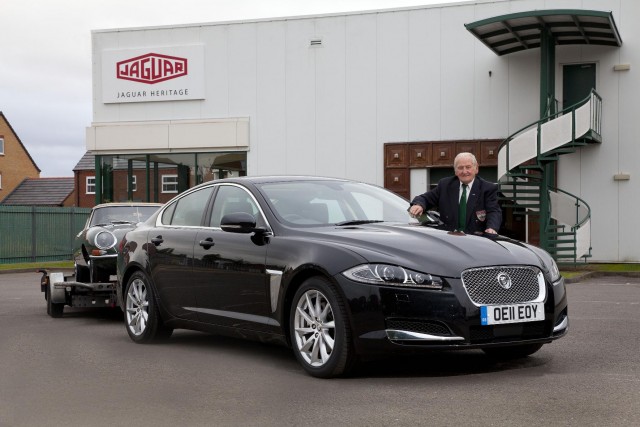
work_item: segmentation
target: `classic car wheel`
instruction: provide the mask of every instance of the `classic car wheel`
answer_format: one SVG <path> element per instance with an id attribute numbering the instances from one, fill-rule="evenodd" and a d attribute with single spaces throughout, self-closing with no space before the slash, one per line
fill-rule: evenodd
<path id="1" fill-rule="evenodd" d="M 129 279 L 125 293 L 126 297 L 125 306 L 125 322 L 127 331 L 130 337 L 134 342 L 141 343 L 146 343 L 168 339 L 174 330 L 165 326 L 160 316 L 156 302 L 154 297 L 153 290 L 146 275 L 141 272 L 136 272 Z"/>
<path id="2" fill-rule="evenodd" d="M 483 351 L 488 355 L 495 358 L 502 359 L 513 359 L 522 358 L 530 355 L 540 350 L 543 344 L 524 344 L 526 345 L 521 345 L 501 347 L 484 348 Z"/>
<path id="3" fill-rule="evenodd" d="M 351 341 L 351 335 L 345 308 L 337 293 L 329 282 L 319 277 L 313 277 L 306 280 L 295 294 L 290 314 L 290 332 L 296 357 L 306 371 L 313 376 L 325 378 L 346 374 L 354 363 L 355 357 Z"/>
<path id="4" fill-rule="evenodd" d="M 45 295 L 47 302 L 47 313 L 50 317 L 55 318 L 59 318 L 63 316 L 64 304 L 60 303 L 53 303 L 52 301 L 51 294 L 49 289 L 45 290 Z"/>

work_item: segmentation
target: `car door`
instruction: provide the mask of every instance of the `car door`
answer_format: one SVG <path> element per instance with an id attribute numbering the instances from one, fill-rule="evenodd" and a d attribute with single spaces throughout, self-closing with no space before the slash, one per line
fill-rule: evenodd
<path id="1" fill-rule="evenodd" d="M 222 231 L 220 227 L 220 220 L 226 214 L 236 212 L 245 212 L 255 216 L 259 225 L 266 225 L 255 200 L 245 188 L 227 183 L 218 187 L 211 212 L 209 226 L 198 232 L 194 248 L 193 282 L 197 289 L 197 305 L 200 319 L 208 323 L 239 328 L 265 331 L 273 329 L 274 321 L 268 316 L 271 312 L 268 291 L 268 280 L 265 266 L 267 245 L 252 241 L 252 234 L 241 234 Z"/>
<path id="2" fill-rule="evenodd" d="M 159 224 L 151 230 L 148 236 L 148 254 L 151 277 L 156 287 L 161 302 L 174 316 L 186 319 L 197 320 L 196 299 L 194 291 L 193 268 L 193 251 L 197 236 L 202 227 L 202 223 L 208 202 L 214 187 L 210 186 L 189 193 L 169 204 L 163 211 L 159 219 Z"/>

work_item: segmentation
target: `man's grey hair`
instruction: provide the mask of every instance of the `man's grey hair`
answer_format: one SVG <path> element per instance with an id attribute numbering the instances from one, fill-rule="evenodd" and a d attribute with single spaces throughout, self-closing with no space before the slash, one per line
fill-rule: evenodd
<path id="1" fill-rule="evenodd" d="M 460 160 L 464 158 L 469 159 L 472 161 L 473 165 L 477 167 L 478 165 L 477 159 L 476 159 L 475 155 L 469 152 L 462 152 L 458 154 L 457 154 L 454 160 L 454 164 L 453 165 L 455 171 L 456 166 L 459 161 Z"/>

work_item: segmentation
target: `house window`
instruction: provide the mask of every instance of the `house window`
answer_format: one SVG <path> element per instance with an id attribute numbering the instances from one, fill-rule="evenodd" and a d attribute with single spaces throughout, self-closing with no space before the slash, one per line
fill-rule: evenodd
<path id="1" fill-rule="evenodd" d="M 86 194 L 95 194 L 95 176 L 89 176 L 87 177 L 86 178 Z"/>
<path id="2" fill-rule="evenodd" d="M 177 193 L 178 191 L 178 176 L 176 175 L 162 175 L 162 193 Z"/>
<path id="3" fill-rule="evenodd" d="M 1 136 L 0 139 L 0 155 L 4 155 L 4 140 Z"/>
<path id="4" fill-rule="evenodd" d="M 137 190 L 137 180 L 136 175 L 132 175 L 131 180 L 132 189 L 131 190 L 132 192 L 136 192 Z"/>

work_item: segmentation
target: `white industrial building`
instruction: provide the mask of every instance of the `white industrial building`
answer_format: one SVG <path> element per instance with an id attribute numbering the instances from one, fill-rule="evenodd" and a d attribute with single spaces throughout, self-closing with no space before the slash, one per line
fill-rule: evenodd
<path id="1" fill-rule="evenodd" d="M 639 134 L 640 80 L 632 77 L 640 62 L 640 2 L 633 0 L 480 0 L 453 4 L 339 14 L 231 22 L 93 31 L 93 122 L 87 130 L 87 150 L 96 155 L 96 201 L 110 200 L 114 185 L 110 176 L 114 159 L 130 159 L 130 174 L 144 163 L 147 171 L 134 179 L 147 181 L 146 195 L 129 194 L 129 198 L 154 201 L 164 190 L 179 191 L 209 179 L 231 175 L 299 174 L 343 177 L 379 184 L 409 198 L 423 192 L 441 177 L 451 174 L 453 157 L 459 151 L 474 151 L 481 163 L 481 175 L 502 183 L 506 226 L 517 237 L 545 246 L 561 260 L 591 255 L 590 261 L 640 262 L 640 245 L 636 245 L 633 220 L 640 206 L 633 165 L 640 154 Z M 159 165 L 177 165 L 176 175 L 160 176 Z M 578 109 L 559 112 L 583 100 Z"/>

